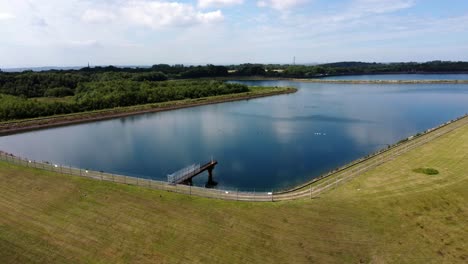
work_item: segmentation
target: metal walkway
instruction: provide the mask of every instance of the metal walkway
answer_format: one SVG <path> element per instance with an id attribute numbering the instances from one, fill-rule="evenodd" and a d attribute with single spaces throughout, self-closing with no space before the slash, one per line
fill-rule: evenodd
<path id="1" fill-rule="evenodd" d="M 168 180 L 169 183 L 174 184 L 185 184 L 192 185 L 192 178 L 204 172 L 204 171 L 208 171 L 209 173 L 209 178 L 208 182 L 213 182 L 212 177 L 212 171 L 214 168 L 218 163 L 215 159 L 201 166 L 199 165 L 201 164 L 194 164 L 187 167 L 167 176 Z"/>

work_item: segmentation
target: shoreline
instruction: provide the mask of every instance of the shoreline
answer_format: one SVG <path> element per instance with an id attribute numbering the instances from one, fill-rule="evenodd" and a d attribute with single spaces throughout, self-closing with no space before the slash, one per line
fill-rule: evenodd
<path id="1" fill-rule="evenodd" d="M 344 84 L 468 84 L 468 80 L 332 80 L 326 79 L 328 80 L 322 79 L 297 79 L 293 78 L 289 80 L 301 82 L 320 83 Z"/>
<path id="2" fill-rule="evenodd" d="M 98 110 L 98 111 L 75 113 L 65 115 L 45 117 L 41 117 L 33 119 L 9 121 L 0 124 L 0 136 L 12 135 L 13 134 L 49 128 L 73 125 L 113 119 L 144 114 L 168 111 L 221 103 L 247 100 L 285 94 L 291 94 L 297 92 L 296 88 L 287 87 L 289 88 L 277 88 L 277 91 L 270 89 L 266 92 L 262 91 L 250 91 L 245 93 L 222 95 L 211 97 L 193 99 L 189 99 L 178 101 L 172 101 L 153 104 L 140 105 L 118 108 Z"/>
<path id="3" fill-rule="evenodd" d="M 297 199 L 299 197 L 307 197 L 313 193 L 318 194 L 336 185 L 341 182 L 346 178 L 351 179 L 356 176 L 382 164 L 400 155 L 407 152 L 415 147 L 422 145 L 435 139 L 458 128 L 468 124 L 468 114 L 459 117 L 441 124 L 439 126 L 428 129 L 415 135 L 401 140 L 393 144 L 388 148 L 382 149 L 350 162 L 336 169 L 298 185 L 284 189 L 284 190 L 275 192 L 277 198 L 285 200 Z M 386 161 L 384 159 L 385 155 L 389 159 Z M 340 174 L 350 174 L 346 177 Z M 365 164 L 367 163 L 372 164 L 372 166 Z"/>
<path id="4" fill-rule="evenodd" d="M 0 150 L 0 161 L 21 166 L 54 172 L 64 175 L 77 176 L 102 181 L 107 181 L 122 184 L 131 185 L 200 197 L 234 201 L 255 202 L 275 202 L 302 199 L 313 199 L 320 196 L 324 192 L 343 184 L 368 171 L 400 156 L 401 155 L 436 139 L 455 130 L 468 125 L 468 114 L 467 114 L 456 119 L 448 121 L 434 128 L 427 130 L 419 136 L 398 142 L 390 148 L 379 151 L 350 163 L 338 169 L 294 187 L 287 190 L 271 192 L 255 192 L 243 191 L 236 189 L 214 189 L 178 184 L 171 184 L 164 181 L 116 174 L 99 171 L 95 171 L 50 163 L 46 161 L 39 162 L 14 155 Z"/>
<path id="5" fill-rule="evenodd" d="M 255 76 L 251 77 L 225 78 L 221 78 L 218 80 L 233 81 L 291 81 L 295 82 L 316 83 L 343 84 L 468 84 L 468 80 L 333 80 L 329 79 L 309 78 L 294 78 L 274 77 Z"/>

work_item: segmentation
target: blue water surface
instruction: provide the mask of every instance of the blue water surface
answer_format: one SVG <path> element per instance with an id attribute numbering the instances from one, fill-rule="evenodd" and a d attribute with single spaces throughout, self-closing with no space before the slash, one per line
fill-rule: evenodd
<path id="1" fill-rule="evenodd" d="M 364 75 L 354 75 L 332 76 L 323 77 L 320 79 L 339 80 L 468 80 L 468 74 L 459 74 L 453 73 L 455 74 L 386 74 Z"/>

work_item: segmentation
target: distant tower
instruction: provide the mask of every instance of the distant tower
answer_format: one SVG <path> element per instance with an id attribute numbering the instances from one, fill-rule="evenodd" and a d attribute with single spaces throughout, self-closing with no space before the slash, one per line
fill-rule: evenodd
<path id="1" fill-rule="evenodd" d="M 293 60 L 293 65 L 295 65 L 296 61 L 296 57 L 294 55 Z"/>
<path id="2" fill-rule="evenodd" d="M 88 61 L 87 69 L 88 68 L 90 68 L 90 65 Z"/>

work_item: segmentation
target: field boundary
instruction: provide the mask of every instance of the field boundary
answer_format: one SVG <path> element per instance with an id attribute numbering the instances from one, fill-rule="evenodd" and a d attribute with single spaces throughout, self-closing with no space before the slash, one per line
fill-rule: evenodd
<path id="1" fill-rule="evenodd" d="M 98 180 L 138 186 L 154 189 L 208 198 L 239 201 L 260 202 L 268 202 L 292 200 L 308 198 L 312 199 L 327 191 L 345 183 L 365 172 L 370 170 L 407 152 L 452 131 L 468 124 L 468 115 L 464 115 L 463 117 L 447 122 L 435 128 L 427 130 L 419 136 L 410 138 L 399 143 L 390 148 L 351 163 L 338 170 L 333 171 L 290 190 L 278 192 L 254 192 L 240 191 L 237 189 L 213 189 L 177 184 L 171 184 L 167 182 L 155 180 L 122 175 L 89 170 L 45 162 L 40 162 L 16 156 L 12 154 L 0 151 L 0 160 L 9 163 L 21 166 L 54 172 L 64 175 L 69 175 Z"/>

